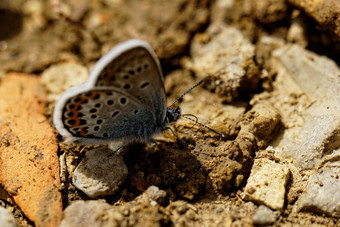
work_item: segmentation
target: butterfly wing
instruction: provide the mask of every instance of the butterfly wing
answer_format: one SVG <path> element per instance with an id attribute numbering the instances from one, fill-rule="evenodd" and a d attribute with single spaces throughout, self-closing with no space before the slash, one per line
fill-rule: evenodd
<path id="1" fill-rule="evenodd" d="M 125 139 L 138 139 L 147 141 L 150 137 L 162 124 L 165 118 L 166 110 L 166 99 L 163 82 L 163 77 L 157 57 L 150 46 L 142 40 L 131 40 L 118 45 L 101 58 L 94 67 L 86 83 L 70 89 L 61 97 L 56 106 L 54 116 L 54 122 L 59 132 L 68 140 L 83 143 L 100 143 L 108 140 Z"/>

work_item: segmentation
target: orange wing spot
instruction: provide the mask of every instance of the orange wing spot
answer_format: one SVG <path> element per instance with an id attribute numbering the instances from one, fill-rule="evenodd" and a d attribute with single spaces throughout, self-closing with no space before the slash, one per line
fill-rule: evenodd
<path id="1" fill-rule="evenodd" d="M 72 125 L 72 127 L 76 127 L 80 125 L 81 122 L 80 119 L 76 118 L 72 119 L 76 122 Z"/>
<path id="2" fill-rule="evenodd" d="M 79 132 L 80 135 L 85 136 L 86 134 L 85 130 L 83 129 L 85 128 L 81 128 L 81 130 Z"/>

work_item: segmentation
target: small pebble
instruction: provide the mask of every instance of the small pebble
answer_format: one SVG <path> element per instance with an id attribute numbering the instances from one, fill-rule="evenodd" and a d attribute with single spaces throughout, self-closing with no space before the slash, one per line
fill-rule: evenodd
<path id="1" fill-rule="evenodd" d="M 2 207 L 0 207 L 0 226 L 3 227 L 15 227 L 17 226 L 16 223 L 15 219 L 12 213 L 11 213 L 6 209 Z"/>
<path id="2" fill-rule="evenodd" d="M 222 208 L 218 208 L 216 211 L 216 213 L 221 213 L 225 210 Z"/>
<path id="3" fill-rule="evenodd" d="M 101 218 L 104 213 L 109 211 L 112 207 L 104 201 L 97 200 L 93 201 L 75 201 L 64 210 L 63 219 L 61 222 L 59 227 L 88 226 L 102 226 L 102 222 Z"/>
<path id="4" fill-rule="evenodd" d="M 156 186 L 151 185 L 145 192 L 149 200 L 152 200 L 157 202 L 158 204 L 163 205 L 166 203 L 167 194 L 166 191 L 162 190 L 161 190 Z"/>
<path id="5" fill-rule="evenodd" d="M 260 205 L 258 209 L 253 217 L 253 223 L 257 225 L 262 225 L 271 224 L 275 222 L 277 218 L 278 215 L 273 211 L 269 208 L 263 205 Z"/>

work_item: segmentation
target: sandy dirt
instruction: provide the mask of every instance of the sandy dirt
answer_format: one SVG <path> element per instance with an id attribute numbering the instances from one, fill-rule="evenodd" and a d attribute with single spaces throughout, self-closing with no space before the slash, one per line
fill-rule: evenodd
<path id="1" fill-rule="evenodd" d="M 123 226 L 254 226 L 253 217 L 260 203 L 245 200 L 243 196 L 245 186 L 250 175 L 255 158 L 265 158 L 285 166 L 292 165 L 289 161 L 279 158 L 266 148 L 281 138 L 288 124 L 282 118 L 298 122 L 300 115 L 285 111 L 310 105 L 310 101 L 302 94 L 296 94 L 283 102 L 284 93 L 275 88 L 289 86 L 289 82 L 276 81 L 276 74 L 271 68 L 270 58 L 272 49 L 258 41 L 264 36 L 274 37 L 289 43 L 298 43 L 305 48 L 334 60 L 339 56 L 339 46 L 327 29 L 317 30 L 317 22 L 286 1 L 259 1 L 256 5 L 253 1 L 165 0 L 132 0 L 124 1 L 104 0 L 100 1 L 80 0 L 59 1 L 21 0 L 11 1 L 1 0 L 0 5 L 0 59 L 0 78 L 10 71 L 40 75 L 47 69 L 60 63 L 75 62 L 90 69 L 99 58 L 115 45 L 130 38 L 140 38 L 150 43 L 160 60 L 165 77 L 165 87 L 169 104 L 206 75 L 210 76 L 207 81 L 184 97 L 180 102 L 182 112 L 196 115 L 201 123 L 226 134 L 226 139 L 185 119 L 181 119 L 172 125 L 181 142 L 168 131 L 157 138 L 159 142 L 155 149 L 150 151 L 152 144 L 130 146 L 123 149 L 122 155 L 129 172 L 126 180 L 115 195 L 102 198 L 109 204 L 114 206 L 124 216 L 119 222 L 117 217 L 108 215 L 105 220 L 113 220 Z M 207 31 L 209 26 L 220 21 L 238 30 L 254 49 L 254 54 L 242 63 L 245 75 L 236 79 L 231 77 L 223 81 L 226 71 L 202 71 L 198 66 L 208 60 L 195 58 L 195 48 L 203 46 L 216 37 L 214 31 Z M 273 226 L 335 226 L 340 224 L 337 218 L 315 212 L 294 212 L 294 206 L 300 195 L 304 193 L 307 181 L 296 183 L 291 172 L 286 187 L 285 204 Z M 87 151 L 99 146 L 80 146 L 62 143 L 62 139 L 55 130 L 59 144 L 59 155 L 66 154 L 68 172 L 61 177 L 62 185 L 63 207 L 65 208 L 75 200 L 90 200 L 87 196 L 72 185 L 72 171 L 82 159 Z M 139 198 L 152 184 L 167 192 L 166 201 L 158 206 L 152 206 Z M 11 209 L 19 226 L 34 226 L 34 222 L 28 219 L 15 204 L 2 201 L 5 196 L 1 196 L 0 205 Z M 48 100 L 44 113 L 53 127 L 52 112 L 56 101 Z M 296 35 L 289 33 L 292 24 L 297 21 L 303 24 L 305 33 Z"/>

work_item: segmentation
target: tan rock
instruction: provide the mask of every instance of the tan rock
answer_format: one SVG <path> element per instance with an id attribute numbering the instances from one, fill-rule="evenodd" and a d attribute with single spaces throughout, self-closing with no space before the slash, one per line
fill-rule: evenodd
<path id="1" fill-rule="evenodd" d="M 285 193 L 285 186 L 287 182 L 289 175 L 289 169 L 282 165 L 274 162 L 267 159 L 256 159 L 254 163 L 253 167 L 244 192 L 244 199 L 248 200 L 263 204 L 273 209 L 278 210 L 282 210 L 284 205 Z"/>
<path id="2" fill-rule="evenodd" d="M 312 0 L 288 0 L 288 2 L 292 4 L 301 9 L 316 20 L 321 26 L 322 27 L 327 29 L 331 31 L 334 36 L 334 39 L 339 41 L 340 39 L 340 25 L 339 27 L 340 19 L 339 15 L 340 7 L 340 1 L 338 0 L 316 0 L 318 1 Z"/>
<path id="3" fill-rule="evenodd" d="M 22 74 L 13 73 L 5 76 L 1 82 L 0 93 L 0 183 L 14 199 L 16 203 L 28 218 L 34 222 L 37 226 L 58 226 L 61 218 L 62 210 L 62 205 L 61 194 L 57 187 L 60 185 L 59 170 L 59 163 L 57 153 L 58 148 L 53 130 L 43 114 L 44 109 L 43 102 L 46 97 L 41 85 L 38 77 Z"/>

